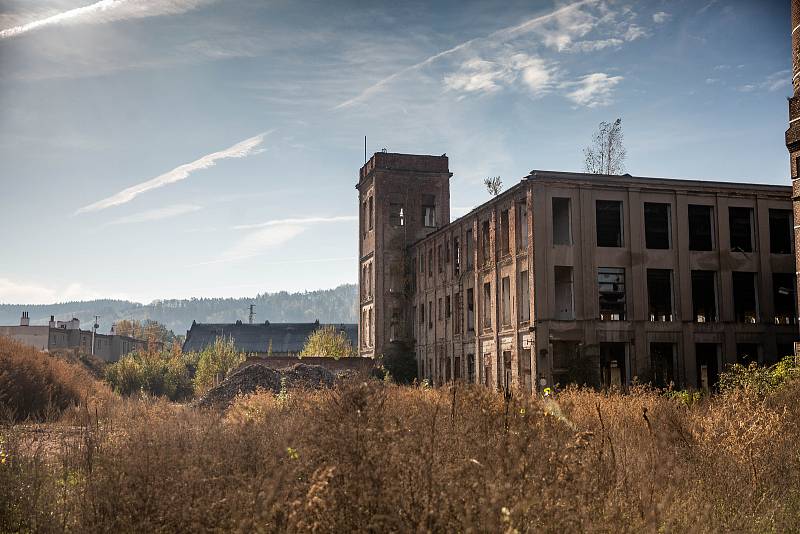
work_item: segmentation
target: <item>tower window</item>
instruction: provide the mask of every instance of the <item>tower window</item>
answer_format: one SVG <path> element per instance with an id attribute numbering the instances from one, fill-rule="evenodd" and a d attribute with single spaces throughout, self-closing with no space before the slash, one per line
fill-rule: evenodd
<path id="1" fill-rule="evenodd" d="M 400 227 L 404 226 L 404 206 L 399 203 L 391 203 L 389 209 L 389 217 L 390 225 L 394 227 Z"/>
<path id="2" fill-rule="evenodd" d="M 423 225 L 425 227 L 436 227 L 435 202 L 435 197 L 432 195 L 423 195 L 422 211 Z"/>
<path id="3" fill-rule="evenodd" d="M 369 230 L 372 230 L 374 225 L 374 211 L 373 198 L 371 195 L 368 200 L 368 224 Z"/>

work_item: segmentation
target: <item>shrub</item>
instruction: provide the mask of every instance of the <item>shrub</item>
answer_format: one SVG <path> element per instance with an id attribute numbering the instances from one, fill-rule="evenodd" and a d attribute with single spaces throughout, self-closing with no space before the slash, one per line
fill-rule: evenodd
<path id="1" fill-rule="evenodd" d="M 138 394 L 142 392 L 156 396 L 163 396 L 174 401 L 190 398 L 194 392 L 192 378 L 194 364 L 190 356 L 184 356 L 178 349 L 171 352 L 146 351 L 140 352 L 133 352 L 125 356 L 117 362 L 108 366 L 106 370 L 106 379 L 117 392 L 123 395 Z"/>
<path id="2" fill-rule="evenodd" d="M 8 416 L 17 421 L 29 419 L 40 420 L 59 413 L 72 406 L 108 400 L 112 393 L 102 383 L 95 380 L 89 371 L 79 363 L 70 363 L 7 338 L 0 337 L 0 416 Z"/>
<path id="3" fill-rule="evenodd" d="M 245 355 L 237 350 L 231 338 L 218 337 L 212 345 L 208 346 L 196 356 L 197 362 L 197 368 L 194 383 L 196 393 L 201 394 L 220 382 L 232 371 L 239 367 L 245 360 Z"/>
<path id="4" fill-rule="evenodd" d="M 754 362 L 747 366 L 736 364 L 732 365 L 729 369 L 720 374 L 719 388 L 723 393 L 735 390 L 745 390 L 756 395 L 763 396 L 779 388 L 792 379 L 800 378 L 800 367 L 793 356 L 786 356 L 776 364 L 769 366 L 759 366 Z"/>
<path id="5" fill-rule="evenodd" d="M 309 336 L 299 356 L 311 356 L 332 357 L 336 358 L 354 356 L 355 352 L 349 339 L 345 333 L 336 329 L 333 325 L 328 325 L 317 329 Z"/>

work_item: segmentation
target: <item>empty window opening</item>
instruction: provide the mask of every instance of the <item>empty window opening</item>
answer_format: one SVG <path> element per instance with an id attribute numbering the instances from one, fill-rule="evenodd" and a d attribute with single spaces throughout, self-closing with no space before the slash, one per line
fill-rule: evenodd
<path id="1" fill-rule="evenodd" d="M 433 195 L 423 195 L 422 208 L 423 227 L 436 227 L 435 198 Z"/>
<path id="2" fill-rule="evenodd" d="M 697 385 L 698 389 L 708 392 L 716 388 L 718 381 L 718 345 L 711 343 L 697 343 L 695 345 L 697 372 Z"/>
<path id="3" fill-rule="evenodd" d="M 424 326 L 425 320 L 425 307 L 423 302 L 419 309 L 419 324 Z"/>
<path id="4" fill-rule="evenodd" d="M 428 254 L 428 275 L 429 277 L 433 275 L 433 249 L 429 249 Z"/>
<path id="5" fill-rule="evenodd" d="M 461 380 L 462 376 L 461 369 L 461 357 L 457 356 L 454 357 L 454 361 L 453 372 L 454 370 L 453 379 L 456 380 Z"/>
<path id="6" fill-rule="evenodd" d="M 528 230 L 527 207 L 527 200 L 522 200 L 517 203 L 516 223 L 517 233 L 517 248 L 521 251 L 526 250 L 528 246 Z"/>
<path id="7" fill-rule="evenodd" d="M 454 334 L 460 334 L 461 330 L 461 324 L 463 320 L 462 294 L 459 292 L 454 295 L 455 304 L 454 308 L 456 308 L 454 312 L 455 316 L 453 324 Z"/>
<path id="8" fill-rule="evenodd" d="M 453 241 L 453 271 L 456 276 L 460 273 L 461 263 L 461 252 L 459 238 L 454 236 Z"/>
<path id="9" fill-rule="evenodd" d="M 450 240 L 446 238 L 445 243 L 445 262 L 446 264 L 450 262 Z"/>
<path id="10" fill-rule="evenodd" d="M 367 340 L 368 346 L 372 346 L 373 319 L 372 309 L 370 308 L 368 311 L 368 321 Z"/>
<path id="11" fill-rule="evenodd" d="M 442 321 L 443 315 L 443 300 L 440 296 L 438 299 L 437 313 L 438 311 L 438 320 Z"/>
<path id="12" fill-rule="evenodd" d="M 662 203 L 646 203 L 644 205 L 644 215 L 646 248 L 651 249 L 669 249 L 671 245 L 671 221 L 670 204 Z"/>
<path id="13" fill-rule="evenodd" d="M 673 298 L 672 291 L 672 271 L 664 269 L 647 269 L 647 282 L 649 306 L 649 317 L 650 321 L 673 321 L 672 302 Z"/>
<path id="14" fill-rule="evenodd" d="M 367 289 L 368 297 L 372 298 L 373 292 L 372 282 L 373 276 L 373 270 L 372 263 L 369 263 L 367 267 Z"/>
<path id="15" fill-rule="evenodd" d="M 441 273 L 443 272 L 444 263 L 443 258 L 443 248 L 441 244 L 440 243 L 437 247 L 437 262 L 438 272 Z"/>
<path id="16" fill-rule="evenodd" d="M 617 201 L 596 200 L 596 216 L 597 246 L 602 247 L 623 247 L 622 201 Z"/>
<path id="17" fill-rule="evenodd" d="M 529 286 L 528 271 L 526 270 L 520 272 L 518 284 L 519 290 L 519 322 L 526 322 L 530 320 L 530 293 Z"/>
<path id="18" fill-rule="evenodd" d="M 445 318 L 449 319 L 451 316 L 451 298 L 449 295 L 445 297 Z"/>
<path id="19" fill-rule="evenodd" d="M 501 281 L 501 296 L 502 300 L 501 315 L 502 325 L 507 326 L 511 324 L 511 312 L 510 277 L 503 277 Z"/>
<path id="20" fill-rule="evenodd" d="M 554 292 L 555 318 L 558 320 L 574 320 L 573 274 L 573 268 L 570 266 L 554 266 Z"/>
<path id="21" fill-rule="evenodd" d="M 491 316 L 492 316 L 491 289 L 491 283 L 487 281 L 483 286 L 482 324 L 484 329 L 490 329 L 492 325 Z"/>
<path id="22" fill-rule="evenodd" d="M 425 255 L 424 251 L 420 251 L 419 258 L 419 271 L 420 273 L 424 273 L 424 257 Z"/>
<path id="23" fill-rule="evenodd" d="M 737 252 L 753 252 L 753 209 L 742 207 L 729 207 L 730 246 L 731 250 Z"/>
<path id="24" fill-rule="evenodd" d="M 373 230 L 374 220 L 374 207 L 373 198 L 371 195 L 368 200 L 368 218 L 369 230 Z"/>
<path id="25" fill-rule="evenodd" d="M 652 383 L 656 388 L 667 388 L 675 382 L 674 347 L 672 343 L 654 342 L 650 344 L 650 355 Z"/>
<path id="26" fill-rule="evenodd" d="M 570 198 L 558 198 L 554 197 L 552 200 L 553 245 L 572 245 L 571 228 Z"/>
<path id="27" fill-rule="evenodd" d="M 475 305 L 474 292 L 473 288 L 468 288 L 466 293 L 467 297 L 467 331 L 474 332 L 475 328 Z"/>
<path id="28" fill-rule="evenodd" d="M 600 361 L 601 385 L 606 388 L 615 387 L 621 387 L 627 384 L 625 368 L 626 356 L 626 343 L 600 343 Z"/>
<path id="29" fill-rule="evenodd" d="M 598 271 L 599 301 L 600 320 L 625 320 L 626 313 L 625 290 L 625 268 L 616 268 L 600 267 Z"/>
<path id="30" fill-rule="evenodd" d="M 404 226 L 404 206 L 399 203 L 391 203 L 389 207 L 389 221 L 391 226 L 396 227 L 400 227 Z"/>
<path id="31" fill-rule="evenodd" d="M 503 359 L 503 381 L 502 386 L 505 391 L 510 391 L 513 383 L 512 368 L 512 355 L 511 351 L 503 351 L 502 355 Z"/>
<path id="32" fill-rule="evenodd" d="M 482 264 L 484 265 L 488 263 L 491 256 L 490 241 L 490 222 L 491 221 L 487 220 L 482 223 L 481 228 L 481 235 L 482 257 Z"/>
<path id="33" fill-rule="evenodd" d="M 502 210 L 500 218 L 500 254 L 501 256 L 509 254 L 510 250 L 510 244 L 509 246 L 510 239 L 509 216 L 509 210 Z"/>
<path id="34" fill-rule="evenodd" d="M 466 268 L 469 272 L 474 266 L 474 248 L 473 231 L 471 230 L 467 230 L 465 238 L 466 248 L 465 255 L 466 253 Z"/>
<path id="35" fill-rule="evenodd" d="M 757 303 L 756 280 L 755 273 L 749 272 L 733 272 L 732 274 L 735 321 L 742 323 L 756 323 L 758 314 Z"/>
<path id="36" fill-rule="evenodd" d="M 775 313 L 775 324 L 796 324 L 796 289 L 795 275 L 783 273 L 772 273 L 773 291 L 773 297 Z"/>
<path id="37" fill-rule="evenodd" d="M 467 354 L 467 381 L 471 383 L 475 383 L 475 358 L 474 354 Z"/>
<path id="38" fill-rule="evenodd" d="M 428 320 L 428 328 L 431 329 L 433 328 L 433 315 L 434 317 L 433 303 L 432 301 L 428 301 L 428 308 L 427 312 Z"/>
<path id="39" fill-rule="evenodd" d="M 749 343 L 736 343 L 736 357 L 737 363 L 744 366 L 748 366 L 752 363 L 758 364 L 759 362 L 758 352 L 759 347 L 757 344 Z"/>
<path id="40" fill-rule="evenodd" d="M 706 271 L 696 270 L 691 272 L 693 314 L 695 322 L 714 322 L 718 321 L 717 312 L 716 283 L 716 273 L 713 271 Z"/>
<path id="41" fill-rule="evenodd" d="M 791 210 L 775 209 L 769 209 L 770 252 L 774 254 L 790 254 L 792 250 L 793 219 Z"/>
<path id="42" fill-rule="evenodd" d="M 689 249 L 696 251 L 709 251 L 713 249 L 714 236 L 713 209 L 711 206 L 699 205 L 688 205 L 689 233 Z"/>

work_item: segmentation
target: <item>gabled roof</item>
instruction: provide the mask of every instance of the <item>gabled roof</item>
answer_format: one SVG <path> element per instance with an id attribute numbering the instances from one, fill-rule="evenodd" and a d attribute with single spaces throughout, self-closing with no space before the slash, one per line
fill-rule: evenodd
<path id="1" fill-rule="evenodd" d="M 218 337 L 232 338 L 237 351 L 248 353 L 267 353 L 271 341 L 273 353 L 297 353 L 301 352 L 309 335 L 319 328 L 327 325 L 316 322 L 312 323 L 270 323 L 250 324 L 239 322 L 235 323 L 193 323 L 191 328 L 188 332 L 183 348 L 183 352 L 198 352 L 213 344 Z M 358 346 L 357 331 L 357 324 L 333 324 L 336 329 L 345 333 L 350 340 L 354 348 Z"/>

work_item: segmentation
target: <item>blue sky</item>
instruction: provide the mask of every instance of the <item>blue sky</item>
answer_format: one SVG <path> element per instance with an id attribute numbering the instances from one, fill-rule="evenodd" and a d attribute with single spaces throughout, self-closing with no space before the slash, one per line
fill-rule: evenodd
<path id="1" fill-rule="evenodd" d="M 0 303 L 34 303 L 113 296 L 146 302 L 159 298 L 253 295 L 264 291 L 317 289 L 357 281 L 357 170 L 363 163 L 363 135 L 370 150 L 450 155 L 452 212 L 457 216 L 488 198 L 481 179 L 498 174 L 510 186 L 532 169 L 582 171 L 582 151 L 599 121 L 622 117 L 628 154 L 627 169 L 633 175 L 789 184 L 788 159 L 784 145 L 790 78 L 789 1 L 653 0 L 375 2 L 216 0 L 0 0 L 0 233 Z"/>

